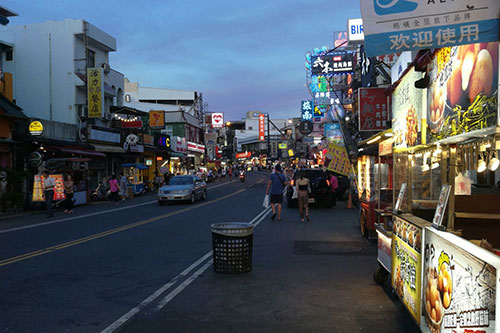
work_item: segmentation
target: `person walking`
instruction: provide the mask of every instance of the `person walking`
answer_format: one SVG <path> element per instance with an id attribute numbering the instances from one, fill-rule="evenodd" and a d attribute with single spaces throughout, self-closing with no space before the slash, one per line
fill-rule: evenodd
<path id="1" fill-rule="evenodd" d="M 336 176 L 332 173 L 329 180 L 331 189 L 332 189 L 333 194 L 332 197 L 332 202 L 333 206 L 336 206 L 336 191 L 338 187 L 338 180 Z"/>
<path id="2" fill-rule="evenodd" d="M 275 172 L 272 173 L 269 179 L 266 190 L 266 195 L 268 195 L 270 189 L 270 201 L 273 214 L 272 213 L 271 219 L 274 220 L 277 214 L 278 218 L 278 222 L 282 220 L 281 214 L 282 212 L 283 195 L 284 189 L 288 182 L 285 176 L 281 172 L 281 167 L 278 163 L 275 168 Z"/>
<path id="3" fill-rule="evenodd" d="M 65 203 L 65 208 L 64 213 L 67 214 L 71 214 L 73 213 L 73 209 L 74 203 L 73 204 L 74 190 L 74 183 L 72 179 L 72 176 L 68 174 L 65 181 L 64 182 L 64 189 L 66 198 Z"/>
<path id="4" fill-rule="evenodd" d="M 232 180 L 233 171 L 231 167 L 228 169 L 229 181 L 233 181 Z"/>
<path id="5" fill-rule="evenodd" d="M 298 193 L 298 205 L 301 222 L 304 222 L 304 216 L 308 222 L 310 221 L 308 204 L 309 198 L 309 194 L 310 182 L 308 178 L 304 176 L 304 171 L 299 171 L 299 177 L 296 182 Z"/>
<path id="6" fill-rule="evenodd" d="M 116 178 L 116 176 L 114 173 L 111 177 L 110 181 L 109 179 L 110 191 L 110 205 L 112 201 L 115 201 L 116 206 L 118 203 L 118 193 L 120 189 L 120 187 Z"/>
<path id="7" fill-rule="evenodd" d="M 222 179 L 225 180 L 226 172 L 226 168 L 224 167 L 221 172 L 222 172 Z"/>
<path id="8" fill-rule="evenodd" d="M 47 170 L 42 171 L 42 175 L 45 179 L 44 180 L 43 186 L 46 205 L 48 216 L 49 217 L 53 217 L 52 203 L 53 201 L 54 193 L 55 185 L 56 187 L 55 179 L 49 175 Z"/>
<path id="9" fill-rule="evenodd" d="M 120 179 L 119 183 L 120 191 L 121 201 L 125 201 L 127 196 L 127 179 L 122 172 L 121 174 L 120 172 Z"/>

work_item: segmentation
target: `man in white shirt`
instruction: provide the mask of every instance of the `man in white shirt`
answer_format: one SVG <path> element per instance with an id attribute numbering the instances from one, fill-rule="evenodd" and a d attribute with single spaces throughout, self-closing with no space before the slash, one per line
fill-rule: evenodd
<path id="1" fill-rule="evenodd" d="M 56 185 L 55 180 L 54 178 L 50 177 L 47 170 L 42 171 L 42 175 L 45 179 L 43 184 L 45 199 L 47 209 L 48 217 L 53 217 L 52 204 L 54 194 L 54 190 Z"/>

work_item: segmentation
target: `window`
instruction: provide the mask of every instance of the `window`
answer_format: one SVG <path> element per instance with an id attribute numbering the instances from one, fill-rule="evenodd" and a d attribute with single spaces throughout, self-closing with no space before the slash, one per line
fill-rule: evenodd
<path id="1" fill-rule="evenodd" d="M 7 50 L 6 53 L 6 61 L 12 61 L 13 59 L 13 50 L 11 49 L 12 50 Z"/>
<path id="2" fill-rule="evenodd" d="M 95 51 L 88 49 L 87 50 L 87 67 L 95 67 Z"/>
<path id="3" fill-rule="evenodd" d="M 126 94 L 125 97 L 125 102 L 131 102 L 131 98 L 130 94 Z"/>
<path id="4" fill-rule="evenodd" d="M 248 130 L 253 130 L 253 128 L 254 127 L 250 126 L 249 125 Z"/>

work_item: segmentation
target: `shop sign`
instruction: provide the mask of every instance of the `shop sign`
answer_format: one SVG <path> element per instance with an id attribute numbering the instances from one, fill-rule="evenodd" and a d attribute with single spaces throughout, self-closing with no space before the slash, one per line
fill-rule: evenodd
<path id="1" fill-rule="evenodd" d="M 304 121 L 311 121 L 313 117 L 314 105 L 313 101 L 309 100 L 304 100 L 306 101 L 301 101 L 301 120 Z"/>
<path id="2" fill-rule="evenodd" d="M 469 1 L 471 0 L 438 1 L 430 0 L 426 1 L 404 0 L 361 0 L 360 4 L 364 27 L 366 52 L 370 56 L 411 50 L 440 48 L 475 43 L 498 41 L 499 35 L 499 22 L 500 2 L 496 0 Z"/>
<path id="3" fill-rule="evenodd" d="M 379 143 L 379 154 L 380 156 L 384 156 L 392 154 L 392 151 L 393 139 L 391 138 L 384 140 Z"/>
<path id="4" fill-rule="evenodd" d="M 200 153 L 204 153 L 205 151 L 205 146 L 203 145 L 188 141 L 187 142 L 187 146 L 188 150 Z"/>
<path id="5" fill-rule="evenodd" d="M 213 128 L 222 128 L 224 125 L 224 118 L 223 113 L 212 113 L 211 118 L 211 123 Z"/>
<path id="6" fill-rule="evenodd" d="M 324 126 L 324 135 L 327 139 L 328 144 L 329 143 L 334 143 L 340 145 L 344 145 L 342 133 L 339 122 L 335 122 L 333 123 L 326 123 Z"/>
<path id="7" fill-rule="evenodd" d="M 278 146 L 279 149 L 287 149 L 287 144 L 285 143 L 280 143 Z"/>
<path id="8" fill-rule="evenodd" d="M 103 72 L 103 68 L 99 67 L 95 68 L 87 68 L 87 85 L 88 107 L 88 118 L 102 118 L 104 106 Z"/>
<path id="9" fill-rule="evenodd" d="M 385 88 L 358 88 L 359 127 L 359 131 L 373 131 L 384 130 L 388 128 L 387 123 L 389 119 L 389 97 L 385 95 Z"/>
<path id="10" fill-rule="evenodd" d="M 144 134 L 142 135 L 143 141 L 143 142 L 145 145 L 149 145 L 154 146 L 154 137 L 151 135 Z"/>
<path id="11" fill-rule="evenodd" d="M 259 133 L 259 141 L 264 141 L 265 139 L 265 115 L 263 114 L 259 114 L 258 119 L 259 123 L 258 127 Z"/>
<path id="12" fill-rule="evenodd" d="M 333 171 L 342 175 L 348 176 L 351 171 L 351 165 L 345 147 L 340 146 L 333 143 L 329 143 L 328 146 L 327 152 L 324 157 L 323 162 L 323 166 L 327 168 L 327 170 Z"/>
<path id="13" fill-rule="evenodd" d="M 334 48 L 345 47 L 347 44 L 348 39 L 347 32 L 345 31 L 335 31 L 333 34 L 333 42 Z"/>
<path id="14" fill-rule="evenodd" d="M 134 121 L 121 121 L 121 128 L 142 128 L 143 126 L 143 122 L 140 120 L 136 120 Z"/>
<path id="15" fill-rule="evenodd" d="M 38 167 L 42 164 L 43 158 L 43 157 L 40 152 L 35 151 L 33 152 L 31 152 L 29 156 L 29 162 L 32 167 Z"/>
<path id="16" fill-rule="evenodd" d="M 415 71 L 412 67 L 401 80 L 399 84 L 393 93 L 392 100 L 392 125 L 395 148 L 409 148 L 421 144 L 425 144 L 425 138 L 422 138 L 422 125 L 424 116 L 423 107 L 423 95 L 424 89 L 415 89 L 414 82 L 422 78 L 423 73 Z"/>
<path id="17" fill-rule="evenodd" d="M 349 18 L 347 28 L 348 26 L 348 36 L 349 42 L 350 44 L 361 43 L 364 41 L 363 21 L 360 17 L 356 19 L 350 19 Z"/>
<path id="18" fill-rule="evenodd" d="M 166 134 L 154 133 L 154 145 L 160 150 L 166 151 L 171 149 L 171 141 L 170 136 Z"/>
<path id="19" fill-rule="evenodd" d="M 301 123 L 299 125 L 299 130 L 301 134 L 305 135 L 309 135 L 313 130 L 314 126 L 312 122 L 310 121 L 301 121 Z"/>
<path id="20" fill-rule="evenodd" d="M 43 124 L 39 121 L 31 121 L 29 125 L 29 131 L 31 135 L 38 136 L 43 134 L 44 129 Z"/>
<path id="21" fill-rule="evenodd" d="M 413 52 L 409 51 L 405 51 L 400 54 L 400 55 L 394 63 L 394 64 L 391 68 L 391 83 L 397 82 L 410 63 L 412 63 L 413 59 Z"/>
<path id="22" fill-rule="evenodd" d="M 150 128 L 163 128 L 165 125 L 165 118 L 164 111 L 162 110 L 154 111 L 156 110 L 151 110 L 149 113 L 149 124 Z"/>
<path id="23" fill-rule="evenodd" d="M 34 178 L 33 190 L 32 199 L 33 202 L 41 202 L 45 201 L 45 197 L 43 188 L 45 177 L 39 175 L 35 175 Z M 66 198 L 64 191 L 64 180 L 62 174 L 51 174 L 50 177 L 54 178 L 56 185 L 54 191 L 53 200 L 62 200 Z"/>
<path id="24" fill-rule="evenodd" d="M 422 259 L 421 253 L 423 229 L 394 215 L 393 224 L 392 253 L 392 261 L 391 284 L 394 290 L 419 325 L 421 314 L 421 301 Z"/>
<path id="25" fill-rule="evenodd" d="M 123 145 L 123 147 L 125 151 L 136 152 L 144 152 L 144 146 L 141 144 L 139 144 L 140 138 L 135 134 L 129 134 L 125 139 Z"/>
<path id="26" fill-rule="evenodd" d="M 89 136 L 89 140 L 104 142 L 117 143 L 119 144 L 121 142 L 120 133 L 112 132 L 98 129 L 94 128 L 91 128 L 90 131 Z"/>
<path id="27" fill-rule="evenodd" d="M 430 86 L 427 90 L 427 122 L 429 137 L 429 143 L 465 133 L 497 125 L 498 101 L 497 93 L 498 85 L 499 42 L 486 43 L 467 45 L 441 49 L 435 53 L 430 68 Z"/>
<path id="28" fill-rule="evenodd" d="M 172 151 L 179 153 L 186 154 L 187 152 L 187 142 L 185 138 L 176 136 L 173 136 L 172 139 L 172 145 L 171 147 Z"/>
<path id="29" fill-rule="evenodd" d="M 237 153 L 236 156 L 237 159 L 250 158 L 252 156 L 251 153 L 252 152 L 247 152 L 243 153 Z"/>
<path id="30" fill-rule="evenodd" d="M 293 149 L 290 149 L 286 152 L 288 152 L 288 156 L 291 157 L 295 156 L 294 155 L 294 153 Z"/>
<path id="31" fill-rule="evenodd" d="M 311 67 L 311 71 L 312 75 L 344 75 L 353 73 L 354 64 L 354 53 L 350 51 L 343 51 L 341 52 L 329 53 L 329 54 L 311 57 L 312 64 Z"/>
<path id="32" fill-rule="evenodd" d="M 153 164 L 153 160 L 151 159 L 145 159 L 145 165 L 150 166 Z"/>
<path id="33" fill-rule="evenodd" d="M 217 138 L 217 134 L 215 133 L 205 133 L 205 142 L 206 146 L 210 146 L 211 147 L 215 146 Z"/>
<path id="34" fill-rule="evenodd" d="M 446 232 L 438 231 L 428 226 L 425 231 L 425 252 L 423 268 L 422 313 L 421 330 L 446 333 L 461 332 L 498 332 L 500 325 L 496 317 L 496 300 L 498 285 L 497 271 L 500 266 L 500 258 L 462 238 Z"/>
<path id="35" fill-rule="evenodd" d="M 313 118 L 315 118 L 319 119 L 323 118 L 328 109 L 329 105 L 330 104 L 327 104 L 319 105 L 315 103 L 314 107 L 314 111 Z"/>

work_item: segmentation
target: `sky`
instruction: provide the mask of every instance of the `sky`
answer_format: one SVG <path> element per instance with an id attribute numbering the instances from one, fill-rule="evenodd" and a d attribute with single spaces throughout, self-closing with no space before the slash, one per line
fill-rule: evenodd
<path id="1" fill-rule="evenodd" d="M 38 23 L 50 20 L 83 19 L 117 39 L 117 51 L 110 53 L 110 66 L 141 86 L 197 91 L 202 93 L 207 112 L 224 112 L 226 120 L 238 120 L 244 117 L 247 111 L 260 111 L 269 113 L 272 118 L 298 117 L 300 113 L 300 101 L 311 98 L 305 85 L 305 53 L 316 47 L 328 46 L 333 49 L 333 31 L 346 30 L 347 19 L 360 17 L 359 0 L 256 0 L 252 1 L 230 0 L 133 0 L 112 1 L 108 0 L 3 0 L 2 5 L 20 15 L 10 18 L 10 25 Z"/>

